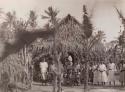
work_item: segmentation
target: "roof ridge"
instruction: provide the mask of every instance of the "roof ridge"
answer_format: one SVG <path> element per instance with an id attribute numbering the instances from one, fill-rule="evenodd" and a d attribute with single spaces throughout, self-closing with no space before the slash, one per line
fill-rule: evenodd
<path id="1" fill-rule="evenodd" d="M 80 22 L 74 17 L 70 15 L 72 14 L 67 14 L 67 16 L 66 16 L 60 21 L 59 26 L 63 24 L 67 24 L 69 21 L 73 21 L 79 25 L 81 25 Z"/>

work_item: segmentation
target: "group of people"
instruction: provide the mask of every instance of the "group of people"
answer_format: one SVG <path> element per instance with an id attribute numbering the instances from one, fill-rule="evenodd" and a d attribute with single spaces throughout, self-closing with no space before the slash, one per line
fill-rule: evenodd
<path id="1" fill-rule="evenodd" d="M 95 84 L 100 84 L 100 83 L 104 85 L 105 85 L 105 83 L 109 82 L 111 85 L 112 81 L 114 84 L 116 79 L 115 76 L 115 72 L 117 71 L 115 63 L 111 62 L 106 66 L 103 62 L 98 63 L 100 64 L 93 64 L 90 68 L 90 73 L 89 71 L 91 78 L 90 76 L 91 82 L 93 82 Z"/>
<path id="2" fill-rule="evenodd" d="M 125 64 L 123 61 L 120 65 L 120 69 L 118 69 L 116 64 L 114 62 L 110 61 L 108 64 L 104 64 L 104 62 L 99 62 L 98 64 L 96 63 L 90 64 L 89 69 L 89 81 L 93 83 L 91 84 L 96 84 L 100 85 L 98 84 L 105 85 L 107 83 L 111 84 L 109 85 L 114 84 L 115 86 L 116 78 L 116 73 L 118 73 L 120 77 L 121 78 L 119 78 L 122 85 L 125 85 Z M 63 79 L 62 77 L 63 82 L 69 82 L 70 80 L 71 84 L 75 83 L 79 84 L 85 81 L 82 80 L 85 80 L 85 65 L 80 63 L 81 62 L 78 62 L 74 64 L 73 64 L 71 56 L 69 57 L 68 58 L 68 62 L 67 62 L 63 65 L 63 69 L 64 68 L 62 73 Z M 46 80 L 47 70 L 48 72 L 47 68 L 49 68 L 49 66 L 45 59 L 41 62 L 40 63 L 40 68 L 43 81 L 44 80 Z"/>
<path id="3" fill-rule="evenodd" d="M 107 83 L 111 84 L 109 85 L 114 84 L 114 86 L 116 81 L 122 82 L 120 83 L 123 85 L 125 85 L 125 63 L 123 62 L 121 62 L 119 68 L 115 63 L 111 61 L 107 64 L 102 63 L 104 62 L 100 62 L 99 64 L 95 64 L 91 65 L 90 69 L 88 70 L 90 70 L 89 74 L 90 72 L 90 77 L 89 77 L 91 82 L 95 84 L 99 84 L 102 83 L 100 84 L 105 85 Z M 119 79 L 118 77 L 119 75 Z"/>

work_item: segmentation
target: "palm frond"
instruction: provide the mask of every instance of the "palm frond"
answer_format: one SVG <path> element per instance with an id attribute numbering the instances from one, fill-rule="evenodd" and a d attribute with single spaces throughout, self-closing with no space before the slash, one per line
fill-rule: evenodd
<path id="1" fill-rule="evenodd" d="M 118 12 L 119 17 L 122 21 L 122 23 L 125 27 L 125 19 L 122 13 L 116 8 L 117 14 Z"/>
<path id="2" fill-rule="evenodd" d="M 119 8 L 115 8 L 119 16 L 119 18 L 120 18 L 124 19 L 123 14 L 117 9 Z"/>
<path id="3" fill-rule="evenodd" d="M 44 12 L 49 16 L 51 16 L 51 12 L 46 10 Z"/>
<path id="4" fill-rule="evenodd" d="M 41 18 L 44 19 L 49 19 L 50 17 L 42 15 Z"/>

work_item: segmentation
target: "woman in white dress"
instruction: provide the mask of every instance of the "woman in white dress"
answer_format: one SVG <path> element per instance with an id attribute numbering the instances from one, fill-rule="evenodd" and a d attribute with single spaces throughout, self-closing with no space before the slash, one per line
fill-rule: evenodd
<path id="1" fill-rule="evenodd" d="M 116 76 L 115 78 L 116 67 L 115 62 L 114 64 L 111 60 L 108 65 L 108 79 L 110 86 L 113 82 L 114 84 L 115 85 Z"/>
<path id="2" fill-rule="evenodd" d="M 98 79 L 99 83 L 102 83 L 102 85 L 105 85 L 106 82 L 108 82 L 107 71 L 106 65 L 102 62 L 99 64 L 98 70 L 99 70 L 98 78 L 100 79 Z"/>
<path id="3" fill-rule="evenodd" d="M 122 86 L 125 86 L 125 61 L 121 61 L 120 74 L 120 81 Z"/>

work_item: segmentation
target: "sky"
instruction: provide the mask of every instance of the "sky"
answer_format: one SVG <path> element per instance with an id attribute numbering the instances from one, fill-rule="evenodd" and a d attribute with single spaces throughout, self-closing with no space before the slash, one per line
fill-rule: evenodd
<path id="1" fill-rule="evenodd" d="M 82 10 L 83 4 L 87 5 L 88 12 L 91 17 L 91 19 L 93 23 L 95 31 L 96 30 L 101 30 L 105 32 L 106 36 L 106 41 L 108 42 L 117 38 L 119 34 L 120 28 L 121 23 L 119 19 L 115 9 L 113 8 L 116 7 L 125 15 L 125 12 L 122 10 L 125 10 L 125 0 L 0 0 L 0 8 L 2 8 L 2 10 L 6 12 L 11 11 L 16 11 L 18 17 L 24 18 L 25 19 L 28 17 L 30 9 L 31 10 L 35 10 L 39 16 L 38 21 L 40 26 L 44 26 L 43 25 L 48 22 L 47 21 L 40 19 L 40 15 L 44 15 L 45 14 L 44 11 L 45 10 L 50 6 L 52 6 L 57 9 L 60 10 L 58 17 L 62 18 L 66 16 L 66 15 L 70 13 L 73 16 L 80 22 L 82 22 L 82 17 L 83 13 Z"/>

